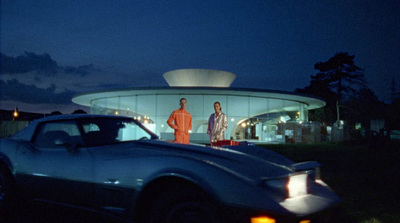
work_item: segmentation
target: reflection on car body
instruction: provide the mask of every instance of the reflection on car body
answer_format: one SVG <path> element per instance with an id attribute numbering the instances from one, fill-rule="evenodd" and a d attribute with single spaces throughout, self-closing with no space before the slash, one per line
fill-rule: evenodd
<path id="1" fill-rule="evenodd" d="M 4 208 L 15 200 L 15 194 L 32 199 L 110 213 L 138 222 L 292 222 L 309 221 L 322 212 L 333 207 L 340 200 L 321 179 L 318 170 L 320 165 L 316 162 L 296 163 L 274 152 L 252 145 L 245 145 L 218 147 L 190 144 L 176 144 L 164 141 L 136 121 L 129 117 L 90 115 L 60 115 L 34 121 L 25 129 L 11 138 L 0 140 L 0 203 Z"/>

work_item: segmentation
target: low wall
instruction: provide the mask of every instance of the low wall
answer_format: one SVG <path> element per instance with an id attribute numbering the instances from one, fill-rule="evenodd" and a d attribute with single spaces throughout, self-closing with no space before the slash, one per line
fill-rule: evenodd
<path id="1" fill-rule="evenodd" d="M 9 137 L 15 134 L 24 128 L 29 125 L 30 121 L 0 121 L 0 138 L 4 138 Z"/>

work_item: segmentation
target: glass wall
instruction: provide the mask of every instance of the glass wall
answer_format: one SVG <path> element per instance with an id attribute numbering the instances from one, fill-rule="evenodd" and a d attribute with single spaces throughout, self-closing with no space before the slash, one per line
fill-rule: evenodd
<path id="1" fill-rule="evenodd" d="M 187 99 L 187 110 L 192 116 L 192 121 L 191 142 L 208 142 L 209 138 L 206 132 L 208 124 L 208 118 L 214 112 L 213 103 L 219 100 L 223 112 L 227 115 L 228 121 L 228 129 L 225 133 L 225 139 L 244 140 L 258 142 L 285 142 L 285 132 L 279 129 L 282 123 L 300 123 L 308 121 L 308 108 L 306 104 L 300 102 L 273 98 L 269 98 L 234 95 L 216 95 L 196 93 L 190 94 L 166 94 L 153 94 L 133 95 L 103 98 L 95 99 L 91 101 L 91 114 L 98 114 L 118 115 L 129 116 L 141 121 L 151 130 L 165 139 L 173 139 L 173 129 L 168 126 L 166 122 L 172 111 L 179 109 L 179 100 L 183 97 Z"/>

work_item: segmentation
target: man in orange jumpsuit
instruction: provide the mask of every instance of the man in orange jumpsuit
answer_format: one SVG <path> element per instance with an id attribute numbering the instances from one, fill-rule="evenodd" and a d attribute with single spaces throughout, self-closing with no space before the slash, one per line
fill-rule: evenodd
<path id="1" fill-rule="evenodd" d="M 172 128 L 175 130 L 175 141 L 173 142 L 187 144 L 189 143 L 189 133 L 188 131 L 192 129 L 192 118 L 190 113 L 186 111 L 187 100 L 185 98 L 181 98 L 180 101 L 180 109 L 173 111 L 168 120 L 167 119 L 167 124 Z"/>

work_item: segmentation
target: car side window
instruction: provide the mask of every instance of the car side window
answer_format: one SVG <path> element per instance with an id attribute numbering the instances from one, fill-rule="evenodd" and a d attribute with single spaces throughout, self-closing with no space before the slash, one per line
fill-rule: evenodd
<path id="1" fill-rule="evenodd" d="M 77 126 L 76 122 L 72 121 L 61 121 L 59 122 L 54 122 L 44 123 L 38 127 L 37 133 L 33 141 L 38 147 L 47 148 L 52 148 L 63 147 L 67 145 L 78 144 L 81 140 L 81 135 Z"/>
<path id="2" fill-rule="evenodd" d="M 87 146 L 95 146 L 106 145 L 123 142 L 144 139 L 151 139 L 151 135 L 131 120 L 107 119 L 89 119 L 87 120 L 81 121 L 83 132 L 84 130 L 84 136 L 85 142 Z"/>

